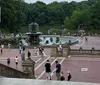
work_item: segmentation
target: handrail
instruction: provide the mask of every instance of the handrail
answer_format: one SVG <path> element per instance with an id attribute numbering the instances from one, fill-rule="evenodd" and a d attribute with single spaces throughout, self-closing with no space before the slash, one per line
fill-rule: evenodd
<path id="1" fill-rule="evenodd" d="M 7 66 L 0 63 L 0 76 L 8 77 L 15 78 L 28 78 L 29 76 L 29 74 L 22 72 L 13 68 Z"/>

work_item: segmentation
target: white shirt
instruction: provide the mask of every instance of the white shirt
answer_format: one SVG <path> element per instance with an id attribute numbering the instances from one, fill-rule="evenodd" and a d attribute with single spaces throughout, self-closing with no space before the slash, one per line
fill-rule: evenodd
<path id="1" fill-rule="evenodd" d="M 15 58 L 15 62 L 18 62 L 18 58 Z"/>
<path id="2" fill-rule="evenodd" d="M 8 44 L 9 49 L 11 46 L 11 44 Z"/>
<path id="3" fill-rule="evenodd" d="M 1 45 L 1 48 L 4 48 L 4 45 Z"/>

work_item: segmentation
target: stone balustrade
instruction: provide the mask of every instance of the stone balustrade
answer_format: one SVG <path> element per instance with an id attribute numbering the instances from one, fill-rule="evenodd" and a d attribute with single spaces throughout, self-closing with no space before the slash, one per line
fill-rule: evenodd
<path id="1" fill-rule="evenodd" d="M 29 74 L 22 72 L 13 68 L 7 66 L 0 63 L 0 76 L 8 77 L 15 78 L 29 78 Z"/>
<path id="2" fill-rule="evenodd" d="M 55 47 L 53 47 L 51 53 L 51 57 L 68 57 L 68 55 L 100 55 L 100 50 L 96 50 L 94 47 L 91 49 L 84 49 L 81 47 L 78 49 L 72 49 L 68 46 L 63 46 L 63 48 L 62 52 L 58 52 L 57 50 L 57 46 Z"/>

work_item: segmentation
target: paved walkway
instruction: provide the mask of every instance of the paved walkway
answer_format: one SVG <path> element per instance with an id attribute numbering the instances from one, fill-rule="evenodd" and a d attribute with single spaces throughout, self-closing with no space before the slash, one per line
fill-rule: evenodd
<path id="1" fill-rule="evenodd" d="M 100 37 L 93 37 L 87 36 L 88 40 L 86 43 L 85 38 L 86 37 L 80 38 L 82 37 L 73 37 L 76 38 L 79 42 L 79 43 L 75 45 L 71 46 L 71 48 L 79 49 L 81 47 L 84 49 L 91 49 L 93 46 L 95 49 L 99 49 L 100 51 Z"/>
<path id="2" fill-rule="evenodd" d="M 52 75 L 52 80 L 56 80 L 55 70 L 56 64 L 55 66 L 55 61 L 58 60 L 62 67 L 62 72 L 63 70 L 66 81 L 67 79 L 67 71 L 70 71 L 72 75 L 72 77 L 71 81 L 84 82 L 100 83 L 100 67 L 99 69 L 100 63 L 100 56 L 96 56 L 92 58 L 92 56 L 79 56 L 67 58 L 59 57 L 61 58 L 50 57 L 51 53 L 51 49 L 47 48 L 45 49 L 45 53 L 48 55 L 43 58 L 42 59 L 39 55 L 38 58 L 35 54 L 35 50 L 33 49 L 31 49 L 26 50 L 25 54 L 27 57 L 27 52 L 28 50 L 32 53 L 32 57 L 31 58 L 36 62 L 35 67 L 35 71 L 37 79 L 46 79 L 45 69 L 44 66 L 46 62 L 47 59 L 49 59 L 51 63 L 52 67 L 52 71 L 54 72 Z M 2 63 L 6 65 L 8 64 L 6 62 L 8 57 L 12 58 L 11 59 L 11 62 L 10 67 L 17 69 L 21 71 L 22 71 L 21 60 L 21 55 L 19 54 L 19 50 L 17 49 L 12 49 L 9 51 L 8 49 L 4 49 L 4 51 L 2 55 L 0 55 L 0 63 Z M 92 49 L 90 48 L 95 47 L 95 49 L 100 49 L 100 38 L 98 37 L 88 37 L 88 42 L 85 42 L 85 38 L 81 39 L 79 37 L 76 39 L 80 39 L 80 43 L 76 45 L 70 47 L 73 48 L 78 49 L 80 46 L 84 48 L 85 49 Z M 18 56 L 19 58 L 19 64 L 17 68 L 16 67 L 14 60 L 15 56 Z M 67 84 L 70 85 L 72 84 Z M 83 85 L 85 85 L 84 83 Z"/>
<path id="3" fill-rule="evenodd" d="M 27 79 L 23 79 L 9 78 L 0 78 L 0 85 L 100 85 L 100 84 L 96 83 L 88 83 L 78 82 L 74 82 L 60 81 L 55 81 L 51 80 L 53 81 L 47 80 L 39 80 Z"/>

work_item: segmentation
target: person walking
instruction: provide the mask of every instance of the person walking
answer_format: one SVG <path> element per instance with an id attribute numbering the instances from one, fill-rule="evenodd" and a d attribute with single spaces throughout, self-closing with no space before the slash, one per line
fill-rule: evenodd
<path id="1" fill-rule="evenodd" d="M 25 59 L 25 55 L 24 50 L 21 55 L 21 60 L 24 61 Z"/>
<path id="2" fill-rule="evenodd" d="M 40 47 L 39 48 L 39 54 L 43 59 L 43 53 L 44 49 Z"/>
<path id="3" fill-rule="evenodd" d="M 61 66 L 58 62 L 59 61 L 55 61 L 56 65 L 56 74 L 57 80 L 60 80 L 60 78 Z"/>
<path id="4" fill-rule="evenodd" d="M 2 55 L 3 51 L 2 48 L 0 50 Z"/>
<path id="5" fill-rule="evenodd" d="M 7 63 L 9 67 L 10 64 L 10 58 L 7 58 Z"/>
<path id="6" fill-rule="evenodd" d="M 88 39 L 85 35 L 85 41 L 88 42 Z"/>
<path id="7" fill-rule="evenodd" d="M 47 80 L 51 80 L 51 65 L 48 59 L 45 65 L 45 69 L 47 78 Z"/>
<path id="8" fill-rule="evenodd" d="M 21 54 L 21 50 L 22 50 L 20 45 L 19 48 L 19 54 Z"/>
<path id="9" fill-rule="evenodd" d="M 31 56 L 31 52 L 30 54 L 29 50 L 27 56 L 28 54 L 28 58 L 32 57 Z"/>
<path id="10" fill-rule="evenodd" d="M 23 44 L 23 50 L 24 52 L 26 48 Z"/>
<path id="11" fill-rule="evenodd" d="M 69 82 L 72 77 L 70 71 L 68 71 L 68 80 Z"/>
<path id="12" fill-rule="evenodd" d="M 18 62 L 19 58 L 18 60 L 18 56 L 16 56 L 15 59 L 16 68 L 17 68 Z"/>
<path id="13" fill-rule="evenodd" d="M 3 53 L 4 45 L 2 43 L 1 48 L 1 55 Z"/>

